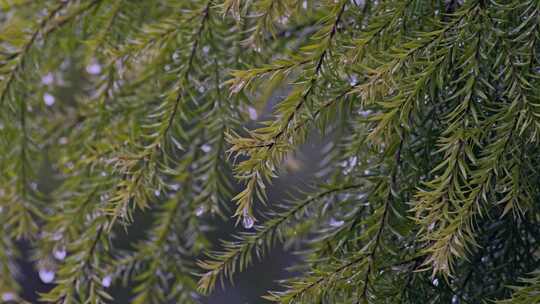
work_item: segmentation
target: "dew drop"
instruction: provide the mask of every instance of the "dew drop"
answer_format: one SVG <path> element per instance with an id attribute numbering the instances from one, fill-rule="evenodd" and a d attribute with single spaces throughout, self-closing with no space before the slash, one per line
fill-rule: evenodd
<path id="1" fill-rule="evenodd" d="M 53 255 L 57 260 L 61 261 L 65 259 L 66 255 L 66 250 L 64 246 L 61 246 L 53 250 Z"/>
<path id="2" fill-rule="evenodd" d="M 204 46 L 202 49 L 203 53 L 208 54 L 210 50 L 210 47 L 208 46 Z"/>
<path id="3" fill-rule="evenodd" d="M 351 86 L 355 86 L 357 84 L 358 80 L 356 75 L 351 75 L 350 80 L 349 78 L 349 82 Z"/>
<path id="4" fill-rule="evenodd" d="M 239 92 L 246 85 L 246 81 L 243 80 L 239 82 L 234 84 L 231 88 L 231 93 L 235 94 Z"/>
<path id="5" fill-rule="evenodd" d="M 39 276 L 42 282 L 46 284 L 52 283 L 54 280 L 55 276 L 55 272 L 51 270 L 44 269 L 40 269 L 39 272 Z"/>
<path id="6" fill-rule="evenodd" d="M 51 73 L 47 73 L 49 74 L 44 75 L 41 80 L 42 84 L 47 85 L 51 85 L 53 83 L 54 79 L 53 74 Z"/>
<path id="7" fill-rule="evenodd" d="M 199 217 L 203 215 L 205 211 L 205 207 L 203 206 L 199 206 L 195 211 L 195 215 Z"/>
<path id="8" fill-rule="evenodd" d="M 457 304 L 459 303 L 459 299 L 457 295 L 454 295 L 452 298 L 451 303 L 453 304 Z"/>
<path id="9" fill-rule="evenodd" d="M 63 236 L 64 235 L 60 232 L 55 232 L 52 236 L 52 240 L 57 241 L 61 240 Z"/>
<path id="10" fill-rule="evenodd" d="M 110 275 L 106 275 L 108 276 L 103 277 L 101 281 L 102 286 L 106 288 L 110 287 L 110 286 L 112 282 L 112 277 Z"/>
<path id="11" fill-rule="evenodd" d="M 245 229 L 251 229 L 254 225 L 254 219 L 250 216 L 245 214 L 243 217 L 243 225 Z"/>
<path id="12" fill-rule="evenodd" d="M 15 301 L 16 299 L 17 298 L 15 293 L 11 292 L 3 292 L 1 298 L 3 302 Z"/>
<path id="13" fill-rule="evenodd" d="M 438 286 L 439 284 L 439 282 L 437 278 L 433 280 L 432 283 L 434 286 Z"/>
<path id="14" fill-rule="evenodd" d="M 250 106 L 249 108 L 248 106 L 248 110 L 249 118 L 252 120 L 257 120 L 258 116 L 257 110 L 254 108 Z"/>
<path id="15" fill-rule="evenodd" d="M 329 224 L 331 225 L 329 226 L 335 227 L 339 227 L 343 225 L 344 223 L 344 221 L 342 220 L 337 220 L 333 218 L 331 218 Z"/>
<path id="16" fill-rule="evenodd" d="M 101 65 L 96 62 L 94 62 L 92 63 L 86 67 L 86 69 L 87 73 L 93 75 L 97 75 L 101 73 Z"/>
<path id="17" fill-rule="evenodd" d="M 357 6 L 363 7 L 365 3 L 365 0 L 351 0 L 351 2 Z"/>
<path id="18" fill-rule="evenodd" d="M 369 116 L 372 112 L 373 111 L 367 110 L 365 111 L 358 111 L 358 114 L 365 118 Z"/>
<path id="19" fill-rule="evenodd" d="M 206 144 L 205 144 L 201 146 L 201 150 L 206 153 L 209 153 L 211 151 L 212 147 L 210 145 Z"/>
<path id="20" fill-rule="evenodd" d="M 46 106 L 52 106 L 55 102 L 55 97 L 49 93 L 44 93 L 43 98 L 43 100 Z"/>
<path id="21" fill-rule="evenodd" d="M 160 191 L 161 190 L 157 189 L 154 191 L 154 195 L 157 197 L 161 196 L 160 195 Z"/>

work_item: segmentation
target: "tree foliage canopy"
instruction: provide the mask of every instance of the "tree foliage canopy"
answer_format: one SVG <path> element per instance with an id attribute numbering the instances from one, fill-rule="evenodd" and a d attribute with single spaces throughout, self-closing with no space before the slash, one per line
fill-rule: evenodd
<path id="1" fill-rule="evenodd" d="M 0 293 L 4 302 L 19 302 L 20 278 L 17 268 L 20 240 L 30 244 L 32 257 L 43 281 L 54 281 L 55 287 L 40 298 L 49 303 L 113 303 L 110 285 L 129 287 L 133 303 L 199 303 L 201 294 L 208 293 L 279 246 L 301 248 L 301 262 L 294 267 L 296 276 L 282 282 L 282 289 L 268 292 L 264 299 L 280 303 L 500 303 L 535 303 L 540 301 L 540 187 L 540 0 L 133 0 L 0 0 L 0 269 Z M 313 137 L 323 138 L 323 160 L 317 164 L 317 176 L 307 189 L 299 186 L 286 202 L 269 202 L 267 194 L 271 181 L 283 174 L 283 163 Z M 219 244 L 211 244 L 207 233 L 211 217 L 234 217 L 240 232 Z M 144 235 L 132 235 L 136 226 L 144 228 Z M 268 104 L 274 110 L 259 118 Z"/>

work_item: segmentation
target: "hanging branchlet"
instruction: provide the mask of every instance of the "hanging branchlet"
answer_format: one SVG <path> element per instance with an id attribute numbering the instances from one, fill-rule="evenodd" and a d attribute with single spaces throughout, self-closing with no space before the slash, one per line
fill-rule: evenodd
<path id="1" fill-rule="evenodd" d="M 277 120 L 266 123 L 267 126 L 249 132 L 249 137 L 242 138 L 233 133 L 229 136 L 228 140 L 232 145 L 229 151 L 239 156 L 246 155 L 249 159 L 238 163 L 235 172 L 237 177 L 245 182 L 246 188 L 234 198 L 237 203 L 235 215 L 239 220 L 252 220 L 253 216 L 252 206 L 254 197 L 266 202 L 266 183 L 276 176 L 277 169 L 286 154 L 303 141 L 305 137 L 295 128 L 298 122 L 312 106 L 312 93 L 316 90 L 318 78 L 333 64 L 327 62 L 329 54 L 331 48 L 347 3 L 346 1 L 341 1 L 331 6 L 331 13 L 327 19 L 327 24 L 314 36 L 322 38 L 324 42 L 314 44 L 304 47 L 313 72 L 298 80 L 303 83 L 295 88 L 279 105 L 275 112 L 279 115 Z M 244 79 L 244 75 L 239 75 L 243 78 L 233 85 L 233 91 L 239 90 L 248 80 Z M 272 72 L 274 68 L 264 69 L 264 73 Z M 252 73 L 248 72 L 250 76 L 258 76 L 258 72 Z M 290 67 L 286 65 L 286 72 Z"/>
<path id="2" fill-rule="evenodd" d="M 252 263 L 253 254 L 259 258 L 263 258 L 272 247 L 278 242 L 284 242 L 284 232 L 290 222 L 299 218 L 310 208 L 321 199 L 336 193 L 342 193 L 360 187 L 360 185 L 348 185 L 338 188 L 330 188 L 320 193 L 311 195 L 306 198 L 282 207 L 285 211 L 277 212 L 269 214 L 270 219 L 262 225 L 255 226 L 256 233 L 243 233 L 237 236 L 235 242 L 223 242 L 224 251 L 209 254 L 208 259 L 199 262 L 199 266 L 207 272 L 203 274 L 199 282 L 199 289 L 204 293 L 211 292 L 219 280 L 223 286 L 225 278 L 231 280 L 236 271 L 242 271 Z"/>
<path id="3" fill-rule="evenodd" d="M 520 304 L 529 303 L 532 301 L 536 301 L 540 300 L 538 293 L 540 283 L 539 278 L 537 271 L 535 271 L 527 276 L 520 280 L 521 286 L 514 286 L 511 288 L 515 291 L 510 299 L 503 300 L 496 302 L 502 304 L 507 304 L 511 303 Z"/>
<path id="4" fill-rule="evenodd" d="M 274 258 L 274 248 L 292 249 L 297 258 L 290 259 L 293 276 L 282 280 L 281 288 L 266 294 L 266 301 L 291 304 L 324 303 L 538 303 L 539 190 L 540 142 L 540 2 L 536 0 L 384 0 L 158 0 L 154 1 L 92 0 L 44 1 L 0 0 L 0 187 L 0 302 L 23 303 L 29 288 L 19 263 L 33 264 L 40 280 L 53 288 L 38 297 L 47 303 L 200 303 L 200 294 L 211 294 L 220 282 L 226 294 L 238 275 L 262 258 Z M 243 228 L 217 246 L 210 244 L 217 217 L 243 223 Z M 274 179 L 297 194 L 282 202 L 267 189 Z M 237 196 L 234 178 L 241 183 Z"/>
<path id="5" fill-rule="evenodd" d="M 124 177 L 122 183 L 118 185 L 116 193 L 111 197 L 110 206 L 105 210 L 113 216 L 113 221 L 119 217 L 130 223 L 132 220 L 130 203 L 132 202 L 139 208 L 143 209 L 148 207 L 148 202 L 153 193 L 152 189 L 166 188 L 167 184 L 159 172 L 166 172 L 175 175 L 174 161 L 165 154 L 183 149 L 181 145 L 177 134 L 183 134 L 182 124 L 176 124 L 179 115 L 184 119 L 188 117 L 186 112 L 188 112 L 186 91 L 194 59 L 199 49 L 200 40 L 210 14 L 211 0 L 206 5 L 197 11 L 200 20 L 198 26 L 194 28 L 191 38 L 191 43 L 185 63 L 178 67 L 178 79 L 165 95 L 165 102 L 159 105 L 150 116 L 150 121 L 146 123 L 142 136 L 145 141 L 137 145 L 142 148 L 128 154 L 119 156 L 116 161 L 116 170 Z M 168 35 L 169 30 L 166 30 L 164 35 Z M 155 122 L 159 117 L 160 121 Z"/>

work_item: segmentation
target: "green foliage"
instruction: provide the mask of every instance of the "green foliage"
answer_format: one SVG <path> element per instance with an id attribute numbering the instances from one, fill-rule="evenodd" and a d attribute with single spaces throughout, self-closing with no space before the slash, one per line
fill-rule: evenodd
<path id="1" fill-rule="evenodd" d="M 21 241 L 30 244 L 31 258 L 39 272 L 55 282 L 54 289 L 39 296 L 47 303 L 114 303 L 115 287 L 128 289 L 132 303 L 199 303 L 201 294 L 209 293 L 263 257 L 271 256 L 276 246 L 299 249 L 300 261 L 293 266 L 295 276 L 282 282 L 282 290 L 270 291 L 263 299 L 280 303 L 537 303 L 539 299 L 539 201 L 540 81 L 540 1 L 536 0 L 183 0 L 136 1 L 126 0 L 82 0 L 48 1 L 0 0 L 0 221 L 0 294 L 5 302 L 20 302 L 21 279 L 17 265 Z M 308 187 L 296 186 L 288 202 L 269 201 L 271 182 L 284 174 L 287 162 L 319 138 L 323 156 Z M 220 245 L 212 245 L 207 231 L 211 217 L 233 218 L 242 230 Z"/>

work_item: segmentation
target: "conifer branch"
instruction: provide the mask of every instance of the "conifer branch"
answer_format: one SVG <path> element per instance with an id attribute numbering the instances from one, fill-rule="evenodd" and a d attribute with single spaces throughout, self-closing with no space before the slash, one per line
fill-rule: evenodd
<path id="1" fill-rule="evenodd" d="M 327 196 L 357 188 L 362 185 L 346 185 L 335 188 L 332 188 L 308 197 L 305 199 L 294 204 L 285 211 L 272 214 L 272 219 L 261 226 L 256 226 L 256 233 L 245 233 L 236 237 L 238 241 L 232 242 L 224 242 L 225 251 L 220 253 L 214 253 L 209 255 L 210 260 L 200 261 L 199 266 L 207 272 L 202 275 L 199 281 L 199 289 L 204 293 L 211 292 L 219 278 L 223 285 L 223 278 L 231 279 L 237 268 L 241 271 L 249 266 L 252 262 L 252 251 L 255 250 L 259 258 L 263 257 L 265 252 L 269 251 L 276 241 L 281 239 L 283 227 L 287 222 L 296 217 L 303 212 L 312 204 Z"/>
<path id="2" fill-rule="evenodd" d="M 134 199 L 136 206 L 145 209 L 148 205 L 144 198 L 145 194 L 140 193 L 143 184 L 147 179 L 154 180 L 156 174 L 151 172 L 149 168 L 160 153 L 163 153 L 164 141 L 169 137 L 169 133 L 178 114 L 180 106 L 184 97 L 184 87 L 188 80 L 202 33 L 209 18 L 212 0 L 208 0 L 200 15 L 201 19 L 199 25 L 191 38 L 193 39 L 186 66 L 182 71 L 176 84 L 177 88 L 175 94 L 176 96 L 171 106 L 170 113 L 164 117 L 165 124 L 160 126 L 157 135 L 153 135 L 149 144 L 145 145 L 144 150 L 132 159 L 127 159 L 125 166 L 122 170 L 126 173 L 124 183 L 128 191 L 126 193 L 124 188 L 118 188 L 117 200 L 111 202 L 113 207 L 106 210 L 113 216 L 112 221 L 113 224 L 118 217 L 122 217 L 130 221 L 130 214 L 128 210 L 128 203 Z M 142 168 L 133 171 L 133 168 L 141 163 L 142 161 Z M 127 178 L 131 179 L 132 183 Z"/>
<path id="3" fill-rule="evenodd" d="M 398 194 L 397 187 L 397 176 L 401 163 L 401 151 L 403 147 L 404 138 L 401 138 L 399 145 L 395 154 L 395 168 L 394 168 L 390 178 L 390 183 L 386 200 L 384 203 L 383 211 L 378 224 L 378 228 L 374 239 L 374 243 L 373 247 L 366 257 L 368 260 L 368 264 L 363 281 L 363 285 L 361 289 L 360 296 L 367 304 L 368 301 L 368 290 L 370 283 L 370 277 L 376 269 L 375 269 L 374 261 L 377 251 L 380 246 L 382 233 L 386 227 L 387 217 L 393 201 L 394 192 Z"/>
<path id="4" fill-rule="evenodd" d="M 265 182 L 275 175 L 275 170 L 288 150 L 293 149 L 288 142 L 293 140 L 290 133 L 291 126 L 300 115 L 305 104 L 314 90 L 325 59 L 337 32 L 337 28 L 344 13 L 347 2 L 342 0 L 336 7 L 335 18 L 325 33 L 326 37 L 324 44 L 316 54 L 313 74 L 305 88 L 296 89 L 283 101 L 278 110 L 282 116 L 278 121 L 273 123 L 270 127 L 250 132 L 250 139 L 235 138 L 231 136 L 229 140 L 233 145 L 229 151 L 239 155 L 246 154 L 251 158 L 237 165 L 236 177 L 246 181 L 246 188 L 233 199 L 237 202 L 236 216 L 238 222 L 242 218 L 247 221 L 253 218 L 252 207 L 254 196 L 258 196 L 264 203 L 265 199 Z M 246 143 L 251 146 L 258 145 L 260 149 L 242 151 L 242 147 L 246 147 Z"/>
<path id="5" fill-rule="evenodd" d="M 69 1 L 63 1 L 52 9 L 40 22 L 26 43 L 22 47 L 14 56 L 14 60 L 16 60 L 15 66 L 11 68 L 6 77 L 2 82 L 3 86 L 0 95 L 0 106 L 2 106 L 5 99 L 17 74 L 23 69 L 26 57 L 40 34 L 44 31 L 47 26 L 61 10 L 65 8 L 69 3 Z"/>
<path id="6" fill-rule="evenodd" d="M 538 303 L 538 259 L 535 253 L 540 243 L 539 191 L 535 186 L 540 182 L 540 118 L 539 76 L 540 6 L 539 0 L 363 1 L 244 0 L 150 1 L 98 0 L 54 1 L 0 0 L 0 104 L 5 111 L 0 111 L 0 235 L 0 302 L 18 302 L 32 289 L 16 282 L 30 274 L 18 263 L 36 264 L 40 280 L 53 288 L 40 297 L 46 302 L 100 304 L 129 301 L 142 304 L 199 303 L 199 293 L 211 293 L 219 281 L 231 280 L 262 257 L 274 258 L 274 248 L 295 249 L 296 258 L 282 285 L 284 290 L 267 293 L 266 300 L 288 304 L 337 303 L 474 303 L 486 301 Z M 232 216 L 246 228 L 213 252 L 211 243 L 216 214 L 226 221 L 233 188 L 232 177 L 243 182 Z M 264 213 L 264 223 L 256 222 L 254 204 L 279 195 L 292 181 L 315 185 Z M 283 171 L 292 170 L 276 192 L 267 191 L 268 184 Z M 26 239 L 20 252 L 17 237 Z M 125 299 L 118 288 L 129 292 Z M 225 296 L 232 291 L 226 283 Z"/>
<path id="7" fill-rule="evenodd" d="M 59 29 L 73 19 L 77 17 L 93 6 L 99 3 L 102 0 L 93 0 L 89 4 L 78 9 L 76 13 L 67 16 L 51 26 L 51 22 L 55 21 L 55 18 L 59 12 L 65 8 L 70 4 L 71 0 L 62 1 L 49 12 L 40 22 L 29 38 L 18 52 L 14 54 L 12 60 L 16 60 L 14 67 L 10 69 L 2 82 L 3 84 L 0 95 L 0 105 L 2 105 L 18 73 L 22 72 L 25 64 L 26 58 L 41 34 L 46 37 L 55 30 Z"/>

